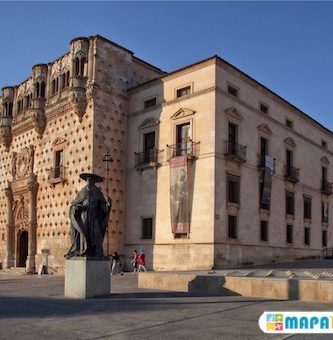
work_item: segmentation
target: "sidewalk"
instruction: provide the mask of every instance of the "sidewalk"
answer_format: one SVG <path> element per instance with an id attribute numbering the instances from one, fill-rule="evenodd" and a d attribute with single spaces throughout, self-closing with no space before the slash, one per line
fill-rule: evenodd
<path id="1" fill-rule="evenodd" d="M 63 339 L 174 339 L 280 339 L 286 336 L 267 336 L 259 330 L 257 322 L 263 311 L 274 310 L 333 310 L 331 305 L 320 303 L 310 303 L 299 301 L 284 301 L 253 298 L 247 298 L 240 296 L 226 296 L 149 290 L 137 288 L 137 276 L 133 273 L 126 273 L 122 276 L 112 276 L 112 295 L 107 298 L 84 300 L 76 300 L 63 297 L 64 278 L 59 276 L 45 275 L 41 276 L 33 275 L 9 275 L 0 272 L 0 339 Z M 330 337 L 314 335 L 305 337 L 293 336 L 292 339 L 325 339 Z"/>

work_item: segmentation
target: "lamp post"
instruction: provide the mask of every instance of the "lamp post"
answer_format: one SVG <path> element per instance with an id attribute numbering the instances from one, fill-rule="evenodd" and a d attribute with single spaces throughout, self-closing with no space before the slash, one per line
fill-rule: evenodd
<path id="1" fill-rule="evenodd" d="M 110 154 L 109 155 L 109 151 L 107 148 L 106 153 L 103 158 L 103 162 L 105 162 L 106 176 L 106 192 L 107 200 L 109 197 L 109 163 L 113 161 L 113 160 Z M 107 242 L 107 257 L 109 254 L 109 221 L 108 221 L 106 230 Z"/>

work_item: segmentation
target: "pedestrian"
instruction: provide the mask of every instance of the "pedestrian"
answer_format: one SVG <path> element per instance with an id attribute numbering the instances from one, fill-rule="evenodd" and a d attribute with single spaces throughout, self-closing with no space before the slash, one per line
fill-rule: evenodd
<path id="1" fill-rule="evenodd" d="M 131 261 L 132 265 L 133 263 L 134 272 L 137 272 L 138 271 L 139 259 L 139 255 L 136 249 L 133 252 L 133 259 Z"/>
<path id="2" fill-rule="evenodd" d="M 139 265 L 138 272 L 141 272 L 141 268 L 145 273 L 147 271 L 145 267 L 145 257 L 144 250 L 142 247 L 140 250 L 139 261 Z"/>
<path id="3" fill-rule="evenodd" d="M 120 258 L 117 252 L 114 252 L 112 255 L 112 264 L 111 275 L 115 275 L 118 274 L 123 275 L 123 272 L 121 268 Z"/>

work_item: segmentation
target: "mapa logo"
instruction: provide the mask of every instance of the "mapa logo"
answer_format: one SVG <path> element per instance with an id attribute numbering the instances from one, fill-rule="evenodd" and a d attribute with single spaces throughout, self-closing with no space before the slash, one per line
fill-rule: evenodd
<path id="1" fill-rule="evenodd" d="M 260 316 L 259 321 L 259 326 L 262 331 L 266 333 L 276 334 L 287 333 L 333 333 L 333 312 L 283 312 L 265 312 Z"/>

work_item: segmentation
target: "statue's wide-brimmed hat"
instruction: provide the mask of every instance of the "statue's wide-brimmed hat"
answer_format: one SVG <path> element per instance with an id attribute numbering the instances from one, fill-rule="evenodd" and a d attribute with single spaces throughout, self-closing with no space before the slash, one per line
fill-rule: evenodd
<path id="1" fill-rule="evenodd" d="M 82 173 L 78 176 L 82 179 L 86 181 L 89 177 L 93 182 L 97 183 L 95 182 L 103 182 L 103 178 L 100 176 L 95 174 L 89 173 Z"/>

